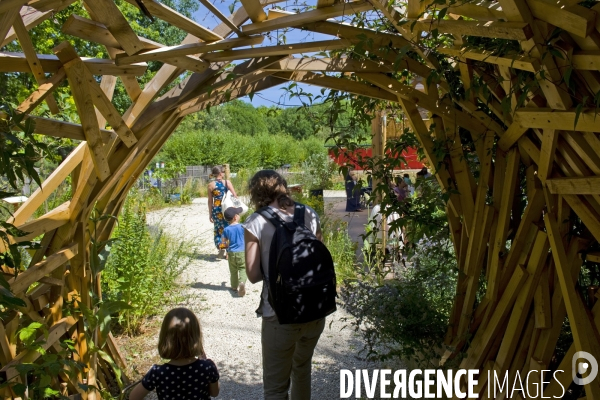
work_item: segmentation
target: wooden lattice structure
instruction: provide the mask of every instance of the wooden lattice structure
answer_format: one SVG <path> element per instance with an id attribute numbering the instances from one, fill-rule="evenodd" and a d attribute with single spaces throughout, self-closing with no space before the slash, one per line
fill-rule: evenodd
<path id="1" fill-rule="evenodd" d="M 11 290 L 28 304 L 19 311 L 48 326 L 50 334 L 44 346 L 52 352 L 61 338 L 74 338 L 81 360 L 88 364 L 87 384 L 103 386 L 108 365 L 89 355 L 83 320 L 64 315 L 63 306 L 74 298 L 89 305 L 88 289 L 90 285 L 88 220 L 94 207 L 102 214 L 117 215 L 130 188 L 185 115 L 292 80 L 399 104 L 432 165 L 446 165 L 435 174 L 440 185 L 452 194 L 446 208 L 461 272 L 447 340 L 446 360 L 467 349 L 461 367 L 482 370 L 481 393 L 486 393 L 486 370 L 521 372 L 548 369 L 564 319 L 569 318 L 574 341 L 560 368 L 569 372 L 572 353 L 585 350 L 600 359 L 600 303 L 584 302 L 576 285 L 584 251 L 588 260 L 600 261 L 600 254 L 587 251 L 600 237 L 600 120 L 591 102 L 600 90 L 600 4 L 581 6 L 579 0 L 508 0 L 447 3 L 444 19 L 439 21 L 422 14 L 428 2 L 412 0 L 400 11 L 384 0 L 355 1 L 319 0 L 314 10 L 298 13 L 263 10 L 279 0 L 245 0 L 231 16 L 225 16 L 207 0 L 200 0 L 224 22 L 211 31 L 155 0 L 142 0 L 149 13 L 189 33 L 181 45 L 169 47 L 137 36 L 112 0 L 83 0 L 91 18 L 73 15 L 62 28 L 66 34 L 105 45 L 112 59 L 81 58 L 68 42 L 57 44 L 53 54 L 35 54 L 28 31 L 74 0 L 0 0 L 0 40 L 3 46 L 17 38 L 23 53 L 0 53 L 0 71 L 32 73 L 40 86 L 17 108 L 27 115 L 45 100 L 52 112 L 58 111 L 52 91 L 67 79 L 82 125 L 33 116 L 38 134 L 77 139 L 83 141 L 16 212 L 10 222 L 30 235 L 15 240 L 44 236 L 28 268 L 10 281 Z M 466 94 L 460 101 L 441 97 L 451 89 L 444 78 L 428 82 L 427 78 L 440 64 L 419 45 L 420 32 L 434 30 L 453 35 L 455 44 L 439 49 L 457 69 Z M 8 378 L 16 376 L 15 365 L 36 360 L 40 355 L 32 351 L 16 354 L 15 331 L 19 328 L 17 316 L 0 324 L 0 363 Z M 296 54 L 348 48 L 367 39 L 374 47 L 409 48 L 411 56 L 398 61 L 386 51 L 372 51 L 375 61 L 360 61 L 347 57 L 297 58 Z M 332 40 L 261 47 L 264 34 L 288 26 L 333 36 Z M 462 49 L 465 36 L 513 40 L 520 50 L 510 55 Z M 359 12 L 377 12 L 390 22 L 388 32 L 375 32 L 330 19 Z M 35 220 L 30 217 L 69 174 L 72 179 L 72 199 Z M 121 116 L 111 102 L 117 78 L 121 79 L 133 103 Z M 466 164 L 458 128 L 472 136 L 478 161 L 475 167 Z M 134 77 L 143 73 L 150 60 L 165 62 L 149 83 L 141 88 Z M 389 73 L 406 69 L 426 83 L 422 91 Z M 72 394 L 95 398 L 61 375 L 55 381 Z M 522 92 L 517 80 L 517 71 L 530 71 L 531 91 Z M 110 218 L 99 223 L 99 241 L 109 238 L 115 222 Z M 585 386 L 588 399 L 600 399 L 599 379 Z M 448 156 L 443 160 L 436 159 L 434 141 L 447 142 Z M 124 363 L 111 336 L 105 349 L 119 363 Z M 159 97 L 159 93 L 185 71 L 192 71 L 186 79 Z M 482 272 L 487 282 L 483 301 L 475 303 Z M 546 388 L 545 396 L 560 395 L 561 389 L 555 381 Z M 524 210 L 518 200 L 523 181 L 528 202 Z M 244 60 L 228 71 L 223 68 L 233 60 Z M 572 375 L 565 373 L 562 384 L 568 387 Z M 580 224 L 578 236 L 571 234 L 574 222 Z M 480 110 L 484 103 L 497 119 Z M 470 89 L 477 84 L 490 94 Z M 560 52 L 548 52 L 550 44 Z M 5 398 L 13 397 L 7 388 Z M 403 23 L 405 17 L 416 22 Z"/>

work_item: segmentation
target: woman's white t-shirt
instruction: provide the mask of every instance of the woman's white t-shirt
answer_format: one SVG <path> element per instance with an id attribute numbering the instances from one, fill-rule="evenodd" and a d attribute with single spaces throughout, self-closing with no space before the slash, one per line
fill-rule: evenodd
<path id="1" fill-rule="evenodd" d="M 261 262 L 264 274 L 263 285 L 261 300 L 259 307 L 256 311 L 258 315 L 264 318 L 276 316 L 268 301 L 268 290 L 266 283 L 268 276 L 269 255 L 272 240 L 276 229 L 275 226 L 261 215 L 255 212 L 247 219 L 243 225 L 248 232 L 258 239 L 259 243 Z M 305 225 L 315 234 L 318 232 L 320 224 L 318 214 L 311 208 L 305 205 Z M 270 208 L 280 216 L 284 221 L 289 222 L 293 221 L 293 216 L 286 213 L 277 208 L 270 206 Z"/>

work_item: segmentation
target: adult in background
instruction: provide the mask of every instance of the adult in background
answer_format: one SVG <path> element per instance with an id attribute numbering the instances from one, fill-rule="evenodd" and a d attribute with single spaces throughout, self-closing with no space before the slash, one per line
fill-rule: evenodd
<path id="1" fill-rule="evenodd" d="M 212 168 L 212 176 L 213 180 L 208 184 L 208 199 L 209 219 L 214 225 L 214 242 L 216 247 L 219 252 L 219 256 L 226 257 L 226 245 L 223 241 L 223 233 L 225 228 L 228 224 L 224 217 L 222 207 L 222 201 L 227 191 L 231 191 L 233 196 L 237 197 L 235 190 L 230 181 L 223 179 L 223 170 L 221 166 L 216 166 Z"/>
<path id="2" fill-rule="evenodd" d="M 345 211 L 349 212 L 353 212 L 362 211 L 360 204 L 361 191 L 356 188 L 358 180 L 358 177 L 355 171 L 349 171 L 349 172 L 345 179 L 345 187 L 347 198 L 346 208 Z"/>
<path id="3" fill-rule="evenodd" d="M 261 341 L 262 347 L 264 396 L 265 400 L 281 400 L 288 399 L 288 392 L 291 382 L 291 398 L 297 400 L 306 400 L 311 398 L 311 366 L 314 349 L 325 326 L 325 318 L 303 324 L 280 324 L 275 313 L 268 300 L 268 268 L 271 243 L 276 230 L 274 225 L 258 213 L 254 213 L 245 221 L 246 269 L 248 280 L 253 283 L 264 281 L 257 315 L 262 317 Z M 250 198 L 256 210 L 267 206 L 287 223 L 293 221 L 295 203 L 290 197 L 285 179 L 273 170 L 264 170 L 256 173 L 249 183 Z M 315 235 L 318 239 L 322 240 L 320 225 L 318 215 L 312 208 L 305 206 L 305 224 Z M 264 267 L 261 272 L 261 263 Z"/>

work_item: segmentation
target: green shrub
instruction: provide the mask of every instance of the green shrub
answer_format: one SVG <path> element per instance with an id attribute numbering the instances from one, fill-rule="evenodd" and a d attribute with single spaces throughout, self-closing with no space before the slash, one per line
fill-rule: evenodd
<path id="1" fill-rule="evenodd" d="M 356 254 L 357 244 L 353 241 L 348 232 L 348 223 L 339 219 L 331 219 L 323 216 L 321 223 L 323 241 L 331 253 L 335 267 L 337 281 L 338 285 L 344 285 L 357 279 L 356 264 Z"/>
<path id="2" fill-rule="evenodd" d="M 422 365 L 432 368 L 435 361 L 439 356 L 438 351 L 442 346 L 455 292 L 457 274 L 456 261 L 452 245 L 449 240 L 427 242 L 422 241 L 416 245 L 415 254 L 409 261 L 413 264 L 402 271 L 400 279 L 377 280 L 359 270 L 361 279 L 346 287 L 341 291 L 345 307 L 355 318 L 352 322 L 353 327 L 360 332 L 365 342 L 365 350 L 368 356 L 380 360 L 384 360 L 392 358 L 411 359 Z"/>
<path id="3" fill-rule="evenodd" d="M 103 298 L 111 300 L 123 300 L 133 307 L 120 312 L 118 319 L 125 332 L 131 334 L 137 333 L 145 318 L 161 311 L 165 304 L 165 297 L 177 295 L 176 280 L 189 261 L 185 256 L 186 243 L 170 237 L 159 229 L 151 231 L 146 223 L 146 205 L 134 197 L 127 199 L 119 218 L 119 222 L 113 236 L 118 239 L 112 248 L 103 277 Z"/>

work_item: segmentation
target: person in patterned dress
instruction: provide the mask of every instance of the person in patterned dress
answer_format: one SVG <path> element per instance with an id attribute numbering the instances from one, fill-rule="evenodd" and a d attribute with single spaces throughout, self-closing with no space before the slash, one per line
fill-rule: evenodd
<path id="1" fill-rule="evenodd" d="M 214 242 L 216 247 L 219 251 L 219 255 L 226 258 L 226 245 L 223 241 L 223 233 L 228 224 L 224 217 L 221 203 L 225 194 L 229 189 L 234 197 L 237 197 L 235 190 L 231 182 L 223 179 L 223 171 L 221 166 L 216 166 L 212 168 L 212 175 L 213 179 L 208 185 L 208 197 L 209 219 L 214 225 Z"/>

